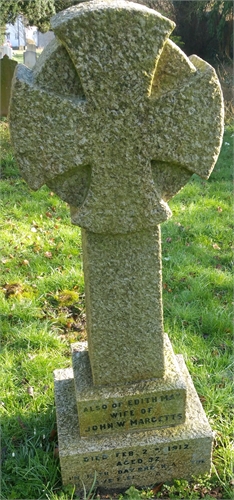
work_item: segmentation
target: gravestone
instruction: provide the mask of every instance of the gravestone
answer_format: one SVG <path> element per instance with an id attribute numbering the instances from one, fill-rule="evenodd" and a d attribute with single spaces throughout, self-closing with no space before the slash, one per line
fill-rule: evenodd
<path id="1" fill-rule="evenodd" d="M 36 47 L 35 43 L 27 43 L 27 51 L 36 52 Z"/>
<path id="2" fill-rule="evenodd" d="M 37 60 L 37 56 L 36 51 L 28 50 L 27 51 L 23 53 L 24 63 L 28 68 L 32 69 L 35 65 Z"/>
<path id="3" fill-rule="evenodd" d="M 13 53 L 13 52 L 12 48 L 7 45 L 4 45 L 0 47 L 1 58 L 3 58 L 5 55 L 9 57 L 9 59 L 12 59 Z"/>
<path id="4" fill-rule="evenodd" d="M 11 92 L 12 79 L 14 74 L 15 68 L 17 64 L 17 61 L 11 60 L 6 54 L 0 61 L 0 78 L 1 82 L 0 93 L 0 115 L 6 117 L 8 114 L 9 105 Z"/>
<path id="5" fill-rule="evenodd" d="M 90 487 L 96 474 L 96 484 L 105 490 L 128 487 L 132 484 L 139 487 L 176 478 L 188 478 L 211 471 L 212 432 L 181 355 L 175 356 L 169 340 L 163 329 L 160 224 L 172 216 L 167 201 L 180 190 L 194 172 L 205 178 L 209 177 L 220 151 L 223 129 L 223 108 L 220 86 L 214 69 L 196 56 L 187 57 L 169 38 L 175 24 L 149 8 L 122 0 L 106 1 L 93 0 L 68 9 L 56 15 L 51 23 L 56 38 L 46 48 L 32 71 L 19 64 L 16 72 L 11 104 L 10 127 L 17 160 L 25 179 L 34 190 L 46 184 L 71 206 L 71 220 L 82 228 L 83 255 L 88 342 L 72 345 L 72 368 L 55 371 L 55 389 L 61 471 L 64 484 L 75 484 L 77 488 Z"/>

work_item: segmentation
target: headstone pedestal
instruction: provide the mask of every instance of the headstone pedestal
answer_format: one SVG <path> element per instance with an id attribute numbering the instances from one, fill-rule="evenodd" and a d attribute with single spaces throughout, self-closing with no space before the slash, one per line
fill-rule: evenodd
<path id="1" fill-rule="evenodd" d="M 222 141 L 223 123 L 223 110 L 220 86 L 214 69 L 196 56 L 189 58 L 168 38 L 175 24 L 148 7 L 122 0 L 106 1 L 93 0 L 68 9 L 52 18 L 52 28 L 56 37 L 46 48 L 32 71 L 19 65 L 15 78 L 11 107 L 11 132 L 18 162 L 24 177 L 33 189 L 37 189 L 45 183 L 70 205 L 72 221 L 82 228 L 83 254 L 88 342 L 72 345 L 72 368 L 55 371 L 55 389 L 60 461 L 63 483 L 89 488 L 96 476 L 96 485 L 105 490 L 126 488 L 133 484 L 138 488 L 178 478 L 188 478 L 209 472 L 211 464 L 212 432 L 182 357 L 174 353 L 163 326 L 160 225 L 172 215 L 166 202 L 180 190 L 194 172 L 205 178 L 209 177 L 218 156 Z M 24 132 L 30 128 L 30 137 Z"/>

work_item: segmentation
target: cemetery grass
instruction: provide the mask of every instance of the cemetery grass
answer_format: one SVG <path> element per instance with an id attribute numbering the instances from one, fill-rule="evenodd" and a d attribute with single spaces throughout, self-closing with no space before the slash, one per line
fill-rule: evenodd
<path id="1" fill-rule="evenodd" d="M 1 121 L 2 145 L 0 238 L 1 256 L 0 306 L 1 310 L 1 386 L 4 390 L 1 395 L 2 447 L 2 499 L 36 499 L 67 500 L 77 498 L 73 487 L 62 488 L 60 476 L 56 432 L 56 423 L 53 389 L 53 369 L 71 366 L 70 343 L 86 339 L 85 324 L 84 285 L 81 260 L 82 254 L 80 229 L 71 225 L 68 207 L 45 187 L 33 193 L 19 174 L 10 145 L 7 121 Z M 174 217 L 162 226 L 163 291 L 165 330 L 169 335 L 176 353 L 182 353 L 215 434 L 212 473 L 211 478 L 195 478 L 190 483 L 179 479 L 172 484 L 155 485 L 144 491 L 139 491 L 133 486 L 120 495 L 108 495 L 104 498 L 134 499 L 146 498 L 231 499 L 233 483 L 231 468 L 231 460 L 233 432 L 231 414 L 233 405 L 231 364 L 232 348 L 232 288 L 231 267 L 233 259 L 232 246 L 233 220 L 231 197 L 232 147 L 234 127 L 227 126 L 225 133 L 221 155 L 209 182 L 194 176 L 185 188 L 169 203 Z M 86 498 L 100 498 L 97 493 L 86 494 Z"/>

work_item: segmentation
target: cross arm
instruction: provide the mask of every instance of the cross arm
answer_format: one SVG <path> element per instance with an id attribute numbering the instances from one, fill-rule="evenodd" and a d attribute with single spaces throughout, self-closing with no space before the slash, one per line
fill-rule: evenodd
<path id="1" fill-rule="evenodd" d="M 94 0 L 70 8 L 55 15 L 51 21 L 52 29 L 61 42 L 66 48 L 80 77 L 87 98 L 96 107 L 117 110 L 124 108 L 133 107 L 133 102 L 138 110 L 143 96 L 148 93 L 155 67 L 155 61 L 159 56 L 165 41 L 174 28 L 175 24 L 155 11 L 139 4 L 122 0 Z"/>
<path id="2" fill-rule="evenodd" d="M 164 199 L 168 199 L 172 196 L 185 184 L 192 173 L 196 173 L 204 178 L 208 178 L 217 160 L 222 143 L 223 127 L 223 104 L 221 88 L 215 71 L 210 65 L 196 56 L 192 56 L 188 59 L 183 52 L 170 41 L 166 41 L 164 50 L 155 73 L 149 103 L 149 126 L 146 141 L 151 148 L 152 168 L 158 183 L 160 183 L 160 170 L 162 182 L 161 191 L 165 193 Z M 170 180 L 174 176 L 172 189 L 165 191 L 165 185 L 170 186 Z"/>
<path id="3" fill-rule="evenodd" d="M 90 165 L 91 161 L 90 154 L 91 148 L 89 139 L 90 133 L 90 127 L 87 115 L 87 104 L 78 97 L 73 95 L 64 96 L 47 89 L 40 86 L 35 77 L 34 72 L 23 65 L 18 65 L 14 78 L 10 116 L 10 125 L 12 141 L 15 148 L 16 158 L 24 178 L 33 189 L 37 189 L 45 183 L 66 201 L 74 205 L 82 203 L 88 188 L 90 177 Z"/>

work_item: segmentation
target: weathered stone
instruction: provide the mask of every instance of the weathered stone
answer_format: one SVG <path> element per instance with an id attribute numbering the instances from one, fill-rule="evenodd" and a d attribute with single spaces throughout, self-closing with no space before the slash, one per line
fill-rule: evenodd
<path id="1" fill-rule="evenodd" d="M 213 435 L 203 409 L 181 356 L 176 356 L 182 373 L 185 378 L 188 391 L 186 420 L 184 424 L 171 428 L 156 430 L 135 431 L 111 434 L 112 436 L 83 438 L 79 438 L 79 425 L 74 387 L 73 369 L 55 371 L 55 388 L 57 417 L 59 432 L 59 450 L 62 476 L 64 484 L 75 484 L 78 489 L 82 489 L 84 483 L 86 488 L 90 488 L 96 473 L 96 485 L 108 491 L 112 488 L 126 488 L 133 484 L 137 487 L 149 486 L 158 482 L 170 481 L 174 478 L 189 478 L 210 472 Z"/>
<path id="2" fill-rule="evenodd" d="M 61 44 L 52 42 L 46 49 L 41 63 L 32 73 L 19 66 L 13 97 L 11 123 L 12 137 L 17 147 L 18 162 L 27 181 L 35 189 L 46 183 L 72 205 L 72 221 L 93 232 L 121 233 L 154 227 L 170 216 L 170 210 L 161 197 L 166 190 L 166 199 L 177 192 L 193 171 L 207 178 L 218 156 L 222 132 L 222 112 L 220 86 L 213 68 L 195 57 L 190 61 L 177 46 L 167 39 L 174 26 L 172 22 L 164 18 L 154 11 L 142 6 L 120 0 L 111 2 L 92 2 L 73 7 L 56 16 L 51 24 Z M 67 65 L 77 84 L 73 84 L 69 93 L 63 83 L 66 78 Z M 22 111 L 27 109 L 32 121 L 25 123 L 25 113 L 16 116 L 16 102 L 20 104 Z M 59 50 L 65 65 L 65 75 L 61 74 L 61 66 L 55 67 Z M 22 130 L 27 126 L 32 130 L 27 144 Z M 167 179 L 170 179 L 170 195 L 165 187 Z M 157 171 L 158 167 L 165 171 L 162 177 Z M 48 59 L 53 67 L 48 72 Z M 164 52 L 169 60 L 166 68 Z M 59 92 L 58 85 L 60 79 L 62 83 Z M 174 71 L 176 78 L 170 78 Z M 34 115 L 38 118 L 35 124 Z"/>
<path id="3" fill-rule="evenodd" d="M 6 117 L 8 114 L 9 105 L 10 101 L 11 90 L 12 80 L 15 69 L 17 62 L 13 60 L 9 59 L 10 58 L 6 55 L 1 59 L 0 60 L 0 76 L 1 80 L 0 97 L 0 115 Z"/>
<path id="4" fill-rule="evenodd" d="M 155 228 L 153 232 L 145 231 L 118 235 L 114 234 L 98 234 L 86 230 L 82 231 L 87 327 L 90 359 L 94 384 L 99 385 L 114 384 L 130 382 L 164 376 L 164 344 L 161 291 L 161 261 L 160 228 Z"/>
<path id="5" fill-rule="evenodd" d="M 24 177 L 34 189 L 45 183 L 70 204 L 73 222 L 83 227 L 86 300 L 90 358 L 95 383 L 113 383 L 119 380 L 119 357 L 124 355 L 123 348 L 134 333 L 135 345 L 131 358 L 132 370 L 127 358 L 124 364 L 129 366 L 124 379 L 131 381 L 146 376 L 161 376 L 164 368 L 162 336 L 163 332 L 161 296 L 160 242 L 152 235 L 158 231 L 158 224 L 170 216 L 170 210 L 166 202 L 188 179 L 193 171 L 206 177 L 214 165 L 221 142 L 222 121 L 220 85 L 212 67 L 193 58 L 197 68 L 168 37 L 174 26 L 172 22 L 146 7 L 119 0 L 115 2 L 92 2 L 73 7 L 57 15 L 51 23 L 58 40 L 50 44 L 33 72 L 21 66 L 17 73 L 12 101 L 11 124 L 13 142 L 17 143 L 16 154 Z M 125 256 L 124 270 L 118 282 L 117 266 L 121 270 L 122 252 Z M 110 263 L 106 265 L 101 253 L 109 251 Z M 113 355 L 112 366 L 106 371 L 109 352 Z M 59 57 L 64 64 L 64 74 L 57 64 Z M 24 131 L 30 127 L 30 138 L 26 139 Z M 144 347 L 140 349 L 142 332 L 145 338 Z M 115 283 L 106 288 L 115 273 Z M 123 238 L 111 236 L 126 234 L 125 243 Z M 139 253 L 133 248 L 135 238 Z M 151 280 L 146 289 L 146 275 Z M 107 307 L 103 299 L 109 294 Z M 108 235 L 100 239 L 100 232 Z M 116 346 L 111 342 L 114 334 Z M 100 251 L 95 251 L 100 242 Z M 149 359 L 146 367 L 145 356 Z M 100 314 L 104 307 L 105 315 Z"/>
<path id="6" fill-rule="evenodd" d="M 63 11 L 51 20 L 56 39 L 49 44 L 32 71 L 20 65 L 15 76 L 10 118 L 11 132 L 18 162 L 24 177 L 34 190 L 45 183 L 70 205 L 72 222 L 82 227 L 83 252 L 88 340 L 88 352 L 73 352 L 73 370 L 56 370 L 55 382 L 60 458 L 64 483 L 90 486 L 96 470 L 98 485 L 104 488 L 127 487 L 133 483 L 137 486 L 210 472 L 212 433 L 181 358 L 175 358 L 163 330 L 160 232 L 159 225 L 171 215 L 167 201 L 180 190 L 194 172 L 205 178 L 209 176 L 218 156 L 222 140 L 223 122 L 222 96 L 218 79 L 212 67 L 195 56 L 188 57 L 168 38 L 175 24 L 152 10 L 140 5 L 120 0 L 94 0 Z"/>
<path id="7" fill-rule="evenodd" d="M 85 437 L 101 434 L 115 434 L 122 431 L 149 429 L 173 426 L 183 423 L 185 419 L 186 389 L 186 384 L 179 367 L 168 337 L 165 336 L 164 346 L 165 364 L 165 372 L 163 378 L 151 379 L 144 378 L 136 383 L 131 383 L 124 384 L 124 379 L 119 379 L 119 384 L 115 386 L 104 386 L 98 387 L 94 384 L 87 350 L 81 350 L 80 343 L 73 345 L 73 361 L 74 379 L 79 421 L 79 431 L 81 436 Z M 119 362 L 120 367 L 124 364 L 121 356 Z M 123 365 L 123 374 L 125 368 Z"/>

